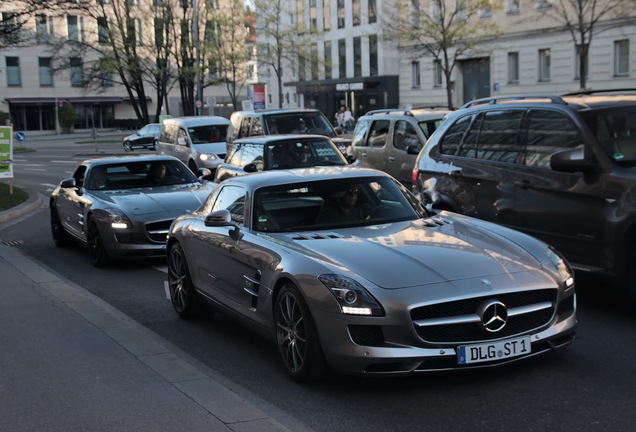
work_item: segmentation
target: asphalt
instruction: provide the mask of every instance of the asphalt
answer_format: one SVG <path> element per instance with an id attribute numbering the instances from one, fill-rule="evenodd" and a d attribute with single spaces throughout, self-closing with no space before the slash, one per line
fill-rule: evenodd
<path id="1" fill-rule="evenodd" d="M 0 212 L 0 361 L 0 431 L 211 431 L 258 432 L 311 431 L 307 426 L 219 374 L 83 288 L 33 261 L 13 245 L 1 242 L 3 227 L 16 222 L 43 207 L 44 197 L 32 193 L 29 200 L 13 209 Z"/>

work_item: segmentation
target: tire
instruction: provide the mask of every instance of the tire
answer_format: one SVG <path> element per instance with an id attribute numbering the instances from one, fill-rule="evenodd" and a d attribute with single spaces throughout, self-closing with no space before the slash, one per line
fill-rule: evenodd
<path id="1" fill-rule="evenodd" d="M 106 251 L 101 233 L 97 224 L 93 219 L 88 220 L 87 239 L 87 246 L 90 260 L 95 267 L 106 267 L 111 261 L 107 251 Z"/>
<path id="2" fill-rule="evenodd" d="M 71 245 L 73 241 L 69 234 L 66 231 L 61 223 L 58 212 L 56 206 L 52 200 L 50 206 L 50 219 L 51 231 L 54 243 L 58 247 L 65 247 Z"/>
<path id="3" fill-rule="evenodd" d="M 186 320 L 194 318 L 200 315 L 202 309 L 200 300 L 193 286 L 191 277 L 185 257 L 185 253 L 179 243 L 174 243 L 168 252 L 168 279 L 170 298 L 174 309 L 181 318 Z"/>
<path id="4" fill-rule="evenodd" d="M 308 307 L 299 291 L 295 285 L 288 283 L 280 291 L 276 299 L 274 312 L 276 339 L 279 356 L 288 374 L 294 381 L 301 382 L 314 381 L 326 373 L 326 366 L 315 326 Z"/>
<path id="5" fill-rule="evenodd" d="M 192 160 L 191 159 L 188 163 L 188 166 L 193 173 L 198 177 L 199 175 L 198 169 L 196 163 Z"/>
<path id="6" fill-rule="evenodd" d="M 129 141 L 125 141 L 124 140 L 123 147 L 126 152 L 129 152 L 133 150 L 131 143 Z"/>

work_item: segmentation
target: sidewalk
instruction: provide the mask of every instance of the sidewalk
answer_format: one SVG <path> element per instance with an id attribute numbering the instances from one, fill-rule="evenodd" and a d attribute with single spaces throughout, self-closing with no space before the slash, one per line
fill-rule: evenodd
<path id="1" fill-rule="evenodd" d="M 236 385 L 84 289 L 32 261 L 17 248 L 0 243 L 0 265 L 2 301 L 0 319 L 0 430 L 21 431 L 161 431 L 264 432 L 307 431 L 311 430 Z M 24 206 L 33 209 L 39 207 L 40 199 L 32 197 Z M 27 211 L 18 208 L 18 213 L 2 212 L 5 220 Z"/>

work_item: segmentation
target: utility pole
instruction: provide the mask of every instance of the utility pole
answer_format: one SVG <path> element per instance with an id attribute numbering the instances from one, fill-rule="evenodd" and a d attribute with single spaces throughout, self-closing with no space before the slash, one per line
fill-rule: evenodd
<path id="1" fill-rule="evenodd" d="M 195 71 L 196 69 L 195 78 L 195 114 L 200 116 L 200 109 L 202 105 L 202 97 L 200 65 L 200 52 L 199 29 L 198 0 L 192 0 L 193 14 L 193 32 L 195 52 Z"/>

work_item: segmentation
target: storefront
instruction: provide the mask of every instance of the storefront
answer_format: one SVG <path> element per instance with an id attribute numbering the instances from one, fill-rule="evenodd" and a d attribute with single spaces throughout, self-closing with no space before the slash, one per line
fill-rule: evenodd
<path id="1" fill-rule="evenodd" d="M 285 84 L 289 86 L 295 86 L 298 93 L 304 94 L 305 107 L 319 109 L 333 122 L 336 111 L 342 106 L 349 106 L 355 118 L 370 110 L 391 107 L 399 107 L 399 91 L 398 76 L 379 76 L 377 77 L 365 77 L 337 80 L 322 80 L 317 83 L 309 82 L 297 82 Z"/>

